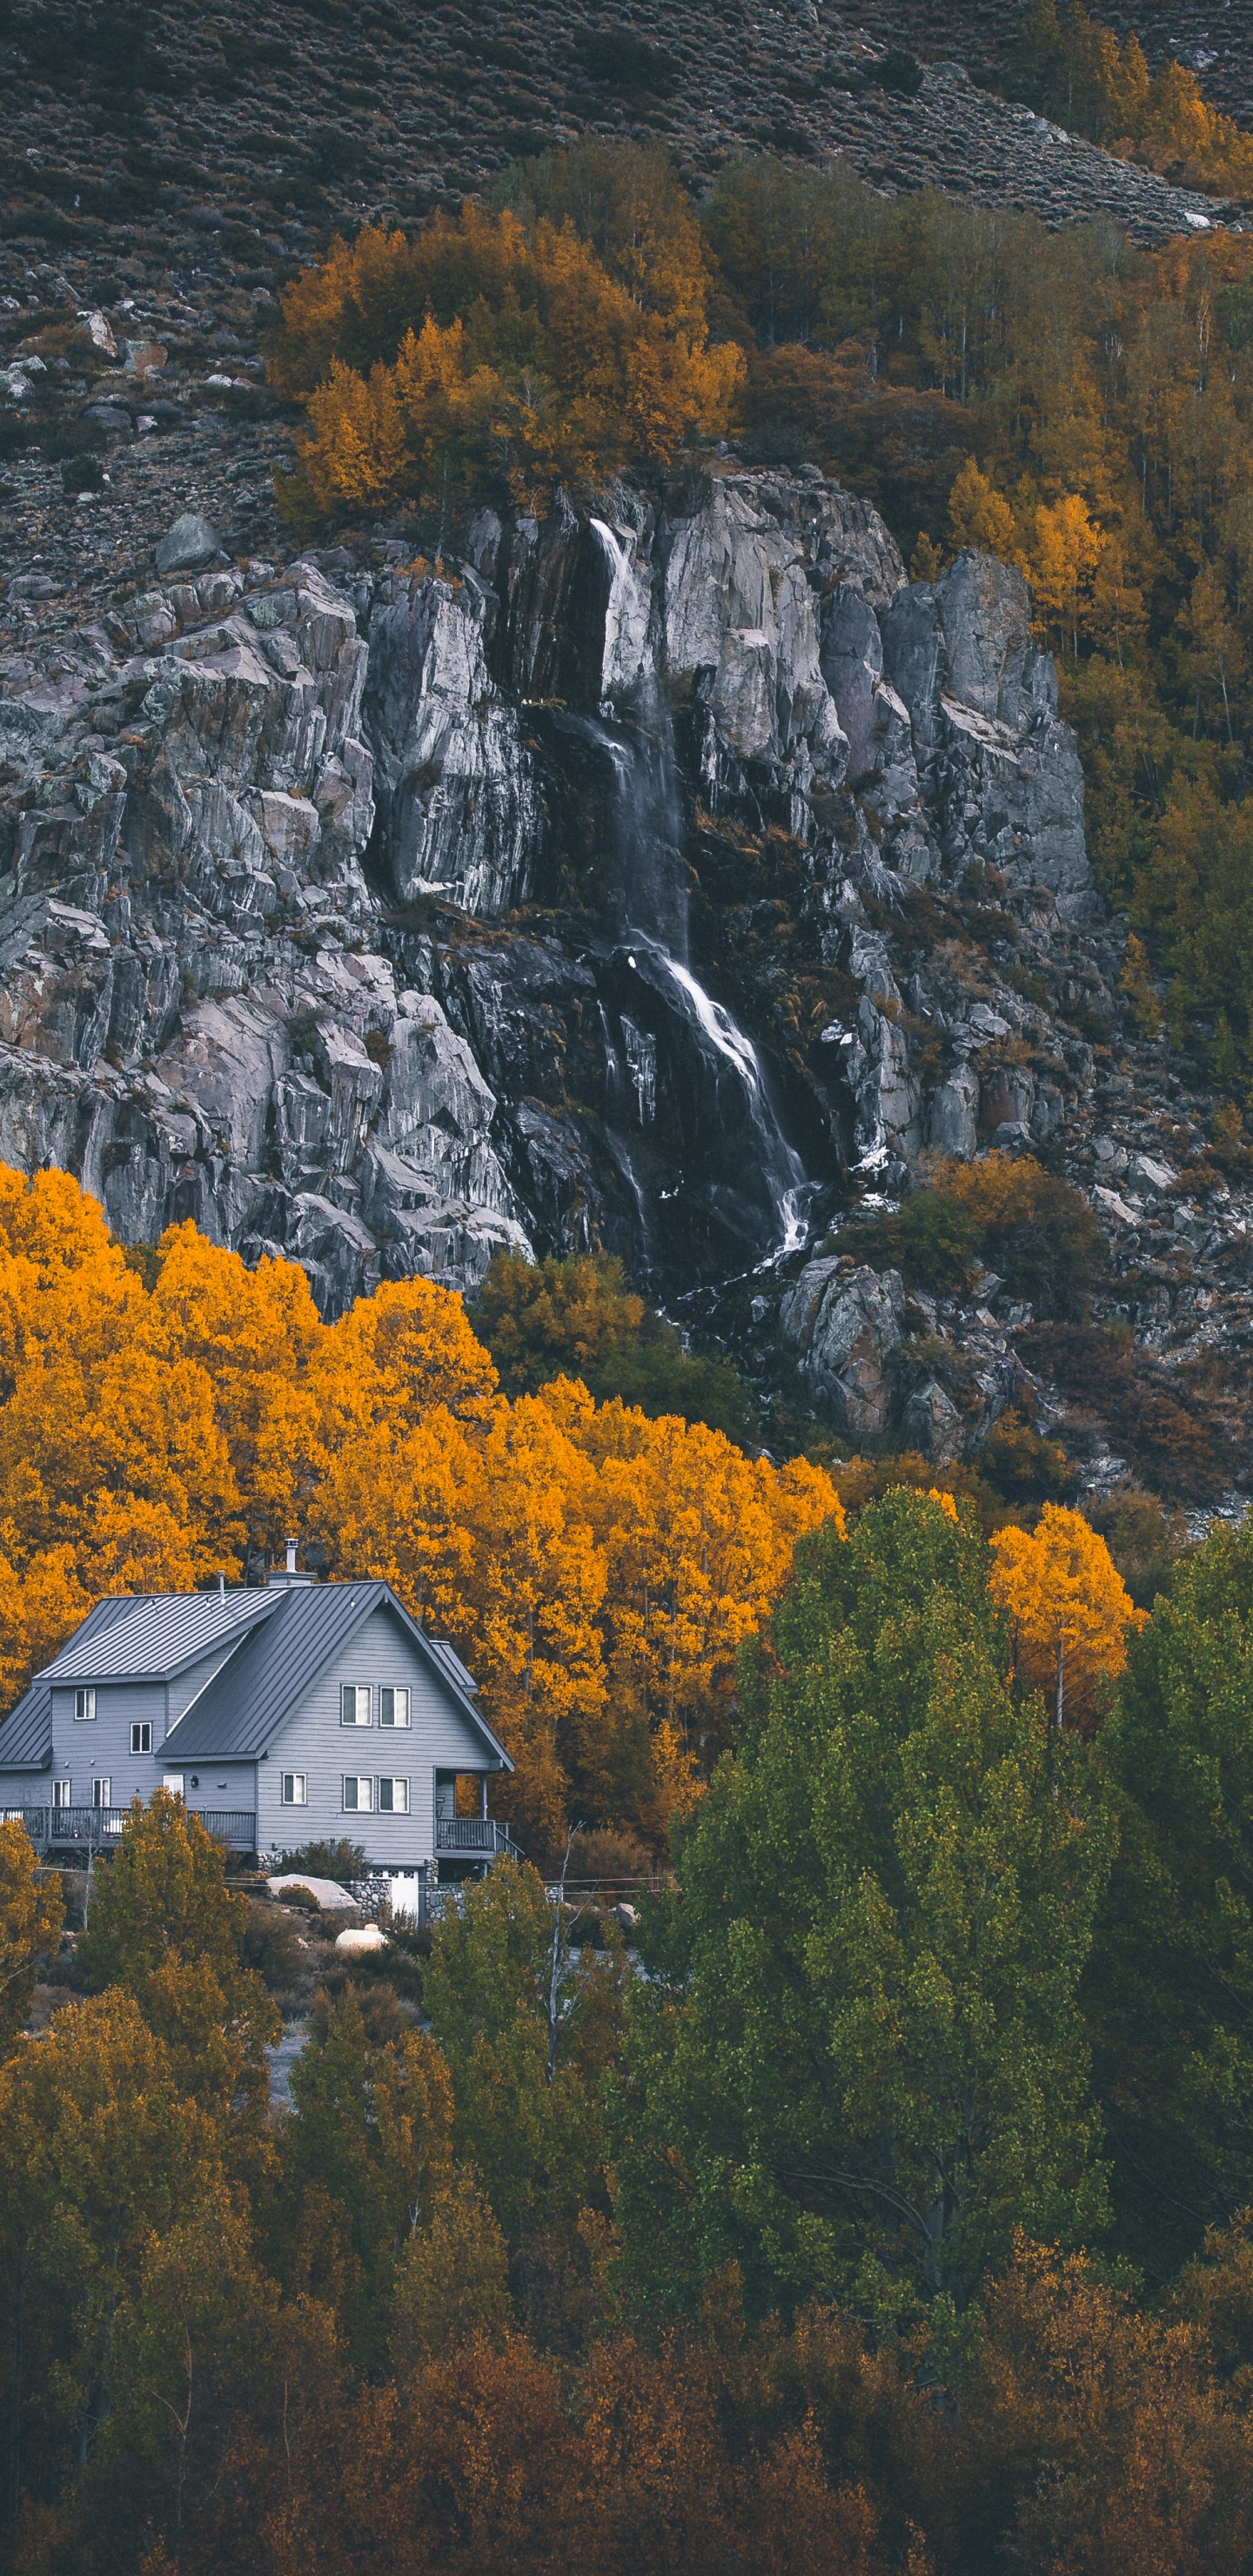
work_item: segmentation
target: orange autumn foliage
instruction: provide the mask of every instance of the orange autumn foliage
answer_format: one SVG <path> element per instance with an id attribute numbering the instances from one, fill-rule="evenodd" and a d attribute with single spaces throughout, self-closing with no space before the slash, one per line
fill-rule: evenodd
<path id="1" fill-rule="evenodd" d="M 388 506 L 408 497 L 439 505 L 488 489 L 532 502 L 555 484 L 600 478 L 633 462 L 666 463 L 687 434 L 725 430 L 745 371 L 737 345 L 709 345 L 699 232 L 676 190 L 674 217 L 643 266 L 601 256 L 571 221 L 486 212 L 468 200 L 459 216 L 432 215 L 411 239 L 366 227 L 351 247 L 337 239 L 321 265 L 289 286 L 268 364 L 272 382 L 307 403 L 310 434 L 300 447 L 304 495 L 321 511 Z"/>
<path id="2" fill-rule="evenodd" d="M 1016 1670 L 1030 1685 L 1041 1688 L 1053 1702 L 1057 1722 L 1090 1727 L 1099 1710 L 1101 1685 L 1117 1678 L 1126 1667 L 1128 1633 L 1146 1624 L 1148 1614 L 1135 1608 L 1102 1538 L 1078 1512 L 1046 1502 L 1034 1533 L 1011 1524 L 994 1534 L 990 1589 L 1011 1623 Z"/>
<path id="3" fill-rule="evenodd" d="M 778 1469 L 705 1427 L 594 1401 L 570 1379 L 509 1402 L 457 1296 L 422 1278 L 385 1284 L 332 1325 L 321 1322 L 301 1269 L 269 1258 L 252 1270 L 183 1223 L 162 1238 L 150 1289 L 109 1234 L 100 1209 L 62 1172 L 23 1177 L 0 1167 L 0 1687 L 8 1706 L 103 1591 L 189 1589 L 216 1576 L 255 1576 L 289 1530 L 299 1531 L 331 1576 L 382 1575 L 436 1632 L 450 1636 L 482 1682 L 485 1704 L 517 1760 L 510 1810 L 537 1848 L 561 1842 L 572 1799 L 584 1821 L 626 1823 L 660 1846 L 670 1817 L 691 1805 L 709 1760 L 727 1739 L 738 1652 L 787 1578 L 795 1539 L 841 1509 L 829 1477 L 802 1459 Z"/>

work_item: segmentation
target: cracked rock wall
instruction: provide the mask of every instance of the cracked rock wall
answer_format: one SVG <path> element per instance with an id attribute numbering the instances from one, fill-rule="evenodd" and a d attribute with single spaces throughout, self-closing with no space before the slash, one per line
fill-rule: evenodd
<path id="1" fill-rule="evenodd" d="M 726 469 L 685 495 L 611 491 L 591 515 L 565 504 L 548 522 L 482 516 L 455 577 L 376 570 L 339 551 L 277 570 L 249 561 L 142 588 L 41 660 L 36 630 L 0 678 L 0 1155 L 25 1167 L 63 1163 L 98 1195 L 123 1238 L 148 1239 L 186 1215 L 251 1259 L 278 1250 L 303 1260 L 328 1314 L 384 1277 L 416 1271 L 471 1287 L 494 1252 L 607 1244 L 673 1294 L 770 1251 L 780 1169 L 804 1166 L 815 1207 L 853 1162 L 898 1177 L 928 1144 L 966 1154 L 994 1121 L 1043 1133 L 1051 1114 L 1047 1081 L 1010 1081 L 1002 1061 L 1009 1022 L 912 996 L 946 1043 L 939 1066 L 912 1044 L 882 907 L 987 870 L 1042 939 L 1088 930 L 1100 914 L 1084 849 L 1079 764 L 1017 575 L 967 554 L 934 586 L 911 585 L 875 511 L 816 475 Z M 805 940 L 860 996 L 799 1061 L 762 1016 L 733 1022 L 712 951 L 693 992 L 629 945 L 631 924 L 680 949 L 663 907 L 698 868 L 695 834 L 782 832 L 801 855 Z M 1015 1030 L 1039 1035 L 1047 1014 L 1018 1004 Z M 665 892 L 655 853 L 670 838 Z"/>

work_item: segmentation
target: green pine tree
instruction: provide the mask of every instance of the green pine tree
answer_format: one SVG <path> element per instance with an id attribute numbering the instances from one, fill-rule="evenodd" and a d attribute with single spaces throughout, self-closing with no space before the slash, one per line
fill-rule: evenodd
<path id="1" fill-rule="evenodd" d="M 799 1550 L 798 1574 L 750 1674 L 740 1744 L 719 1766 L 681 1855 L 682 1897 L 653 1929 L 650 1982 L 635 1997 L 616 2152 L 625 2280 L 648 2303 L 694 2303 L 725 2264 L 736 2262 L 758 2310 L 818 2295 L 853 2303 L 885 2325 L 940 2302 L 960 2311 L 1019 2225 L 1053 2243 L 1089 2240 L 1102 2226 L 1106 2204 L 1076 1996 L 1109 1863 L 1110 1825 L 1083 1746 L 1057 1737 L 1038 1698 L 1009 1687 L 1007 1647 L 987 1598 L 985 1543 L 929 1497 L 897 1489 L 865 1510 L 847 1543 L 825 1532 Z"/>
<path id="2" fill-rule="evenodd" d="M 1253 2199 L 1253 1527 L 1217 1527 L 1135 1643 L 1102 1748 L 1123 1800 L 1122 1843 L 1105 1898 L 1087 1980 L 1097 2076 L 1114 2155 L 1113 2192 L 1120 2241 L 1152 2279 L 1164 2280 L 1200 2245 L 1207 2224 L 1223 2224 Z"/>

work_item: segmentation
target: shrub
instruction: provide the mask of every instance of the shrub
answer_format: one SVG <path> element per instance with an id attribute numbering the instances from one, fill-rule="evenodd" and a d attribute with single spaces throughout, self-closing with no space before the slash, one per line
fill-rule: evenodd
<path id="1" fill-rule="evenodd" d="M 103 467 L 98 456 L 81 453 L 65 461 L 60 467 L 60 478 L 64 492 L 69 496 L 102 489 L 104 481 Z"/>
<path id="2" fill-rule="evenodd" d="M 468 201 L 456 219 L 437 212 L 413 236 L 365 228 L 352 246 L 337 238 L 325 262 L 285 291 L 282 327 L 270 348 L 270 376 L 278 391 L 307 401 L 311 433 L 301 446 L 303 499 L 322 511 L 386 507 L 407 499 L 443 509 L 481 495 L 539 501 L 558 482 L 587 482 L 633 463 L 666 463 L 686 436 L 725 429 L 744 369 L 738 347 L 709 347 L 702 286 L 694 299 L 691 263 L 654 261 L 646 279 L 615 274 L 568 217 L 558 224 L 541 214 L 524 221 L 510 207 L 489 215 Z"/>
<path id="3" fill-rule="evenodd" d="M 253 1898 L 249 1905 L 248 1920 L 240 1942 L 240 1955 L 244 1964 L 261 1975 L 269 1995 L 287 2000 L 293 1999 L 308 1979 L 307 1960 L 295 1928 L 286 1910 Z"/>
<path id="4" fill-rule="evenodd" d="M 1170 1591 L 1176 1568 L 1189 1551 L 1182 1521 L 1167 1512 L 1159 1497 L 1130 1485 L 1119 1488 L 1104 1504 L 1093 1506 L 1088 1513 L 1093 1525 L 1104 1537 L 1112 1558 L 1137 1608 L 1151 1610 L 1157 1597 Z"/>
<path id="5" fill-rule="evenodd" d="M 1027 1328 L 1017 1339 L 1028 1365 L 1054 1379 L 1072 1403 L 1088 1408 L 1105 1426 L 1134 1471 L 1166 1497 L 1203 1498 L 1234 1473 L 1230 1436 L 1218 1406 L 1129 1344 L 1124 1345 L 1113 1334 L 1073 1322 L 1058 1321 Z"/>
<path id="6" fill-rule="evenodd" d="M 898 1268 L 908 1285 L 941 1294 L 960 1294 L 973 1284 L 976 1263 L 981 1261 L 998 1274 L 1012 1297 L 1033 1303 L 1042 1314 L 1074 1313 L 1102 1275 L 1103 1252 L 1097 1220 L 1080 1193 L 1027 1156 L 1019 1160 L 995 1154 L 972 1164 L 953 1162 L 939 1167 L 932 1187 L 916 1192 L 896 1211 L 844 1228 L 836 1238 L 839 1249 L 877 1268 Z"/>
<path id="7" fill-rule="evenodd" d="M 910 52 L 898 47 L 891 47 L 873 68 L 871 76 L 881 87 L 896 94 L 908 97 L 916 96 L 922 87 L 924 75 L 922 66 Z"/>
<path id="8" fill-rule="evenodd" d="M 612 1885 L 649 1876 L 654 1866 L 653 1857 L 644 1843 L 628 1830 L 610 1827 L 576 1831 L 570 1846 L 568 1870 L 570 1881 L 575 1884 Z"/>
<path id="9" fill-rule="evenodd" d="M 620 1260 L 590 1255 L 533 1264 L 505 1253 L 494 1258 L 482 1287 L 476 1325 L 496 1365 L 503 1390 L 510 1395 L 534 1394 L 561 1374 L 580 1377 L 600 1403 L 617 1397 L 655 1419 L 670 1413 L 706 1425 L 741 1443 L 753 1437 L 757 1424 L 756 1406 L 749 1390 L 728 1362 L 687 1350 L 678 1331 L 626 1286 Z"/>
<path id="10" fill-rule="evenodd" d="M 842 1230 L 837 1239 L 839 1249 L 878 1269 L 898 1268 L 907 1284 L 937 1293 L 959 1294 L 970 1286 L 974 1265 L 981 1251 L 982 1233 L 975 1216 L 943 1191 L 927 1188 L 908 1198 L 898 1210 Z"/>
<path id="11" fill-rule="evenodd" d="M 310 1875 L 338 1883 L 355 1882 L 366 1874 L 366 1858 L 364 1847 L 344 1837 L 335 1842 L 314 1841 L 282 1855 L 282 1872 L 304 1871 Z"/>
<path id="12" fill-rule="evenodd" d="M 973 1218 L 981 1231 L 983 1260 L 1001 1275 L 1011 1297 L 1031 1301 L 1042 1313 L 1074 1313 L 1102 1275 L 1105 1260 L 1098 1223 L 1086 1200 L 1069 1183 L 1049 1173 L 1031 1157 L 1015 1159 L 995 1154 L 974 1163 L 953 1163 L 946 1166 L 939 1186 Z"/>
<path id="13" fill-rule="evenodd" d="M 593 79 L 622 93 L 650 92 L 665 97 L 673 91 L 678 67 L 673 58 L 624 27 L 604 31 L 584 30 L 575 37 L 574 50 L 582 69 Z"/>
<path id="14" fill-rule="evenodd" d="M 1072 1496 L 1077 1482 L 1074 1468 L 1060 1444 L 1045 1438 L 1012 1406 L 1002 1416 L 979 1451 L 974 1464 L 1009 1502 L 1057 1500 Z"/>

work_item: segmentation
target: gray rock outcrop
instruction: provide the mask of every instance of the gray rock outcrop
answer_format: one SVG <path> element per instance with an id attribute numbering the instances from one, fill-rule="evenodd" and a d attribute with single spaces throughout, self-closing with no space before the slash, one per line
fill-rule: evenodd
<path id="1" fill-rule="evenodd" d="M 495 1250 L 611 1244 L 664 1288 L 720 1279 L 802 1239 L 806 1204 L 851 1162 L 892 1182 L 929 1147 L 966 1154 L 993 1128 L 1046 1115 L 1046 1087 L 1010 1058 L 1031 1011 L 907 993 L 891 925 L 911 884 L 953 885 L 981 868 L 1046 926 L 1067 930 L 1092 912 L 1076 760 L 1017 575 L 965 555 L 936 586 L 913 586 L 877 513 L 816 475 L 727 468 L 660 504 L 617 486 L 590 515 L 563 504 L 547 521 L 482 513 L 459 571 L 364 572 L 346 557 L 211 570 L 146 586 L 47 669 L 31 654 L 6 667 L 0 738 L 13 778 L 0 807 L 0 1154 L 27 1166 L 52 1159 L 82 1174 L 123 1236 L 151 1238 L 185 1214 L 250 1257 L 279 1248 L 305 1260 L 329 1312 L 380 1277 L 417 1269 L 472 1286 Z M 704 833 L 761 871 L 790 850 L 798 935 L 860 995 L 848 1026 L 824 1030 L 807 1068 L 748 996 L 737 1007 L 689 957 L 689 913 Z M 852 1421 L 869 1420 L 877 1400 L 833 1357 L 814 1362 Z M 179 564 L 208 538 L 180 524 L 169 533 Z M 919 1054 L 915 1003 L 945 1042 Z"/>
<path id="2" fill-rule="evenodd" d="M 844 1433 L 857 1443 L 873 1446 L 885 1439 L 896 1409 L 887 1361 L 903 1339 L 905 1300 L 899 1272 L 857 1268 L 848 1258 L 829 1257 L 808 1264 L 781 1304 L 780 1321 L 785 1335 L 797 1347 L 804 1376 Z"/>

